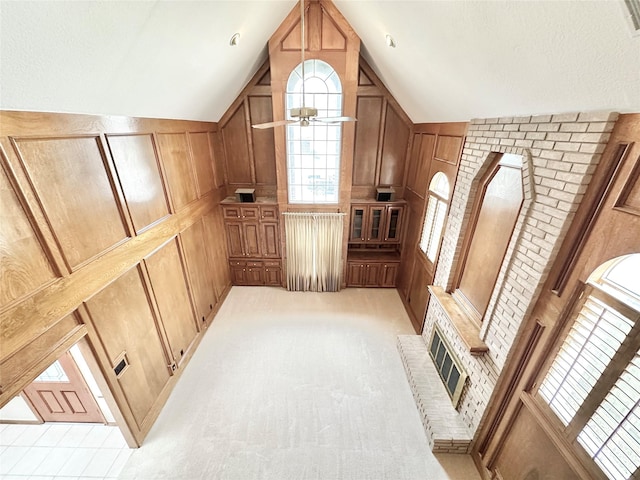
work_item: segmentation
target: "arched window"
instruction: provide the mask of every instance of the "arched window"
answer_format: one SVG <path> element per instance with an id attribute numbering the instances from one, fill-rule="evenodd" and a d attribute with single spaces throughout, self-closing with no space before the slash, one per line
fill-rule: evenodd
<path id="1" fill-rule="evenodd" d="M 569 330 L 538 391 L 540 397 L 556 415 L 562 424 L 568 441 L 578 443 L 610 479 L 636 478 L 640 470 L 640 387 L 640 282 L 638 274 L 640 267 L 640 253 L 611 260 L 592 275 L 573 312 Z"/>
<path id="2" fill-rule="evenodd" d="M 319 122 L 311 122 L 307 127 L 297 124 L 287 126 L 287 148 L 288 194 L 290 203 L 338 203 L 341 141 L 341 123 L 330 124 Z M 305 96 L 304 103 L 306 107 L 313 107 L 317 109 L 319 118 L 342 116 L 342 93 L 341 84 L 338 76 L 331 66 L 322 60 L 312 59 L 304 62 L 305 79 L 302 78 L 302 64 L 298 65 L 288 78 L 286 101 L 287 110 L 302 107 L 302 89 L 304 81 Z"/>
<path id="3" fill-rule="evenodd" d="M 427 207 L 420 244 L 420 248 L 426 255 L 429 261 L 435 263 L 445 222 L 448 205 L 450 189 L 448 180 L 446 176 L 443 172 L 438 172 L 433 177 L 429 186 L 429 193 Z"/>

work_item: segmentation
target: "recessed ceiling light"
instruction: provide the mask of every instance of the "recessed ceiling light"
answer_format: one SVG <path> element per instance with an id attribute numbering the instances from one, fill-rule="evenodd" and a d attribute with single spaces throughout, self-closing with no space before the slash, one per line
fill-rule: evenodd
<path id="1" fill-rule="evenodd" d="M 229 42 L 230 46 L 237 46 L 239 43 L 240 39 L 240 35 L 239 33 L 235 33 L 231 38 Z"/>
<path id="2" fill-rule="evenodd" d="M 386 39 L 386 43 L 388 47 L 395 48 L 396 46 L 396 42 L 394 38 L 389 34 L 387 34 L 385 38 Z"/>

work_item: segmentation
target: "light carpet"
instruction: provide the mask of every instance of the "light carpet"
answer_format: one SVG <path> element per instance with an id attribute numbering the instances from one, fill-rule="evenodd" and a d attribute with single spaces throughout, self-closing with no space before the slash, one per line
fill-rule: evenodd
<path id="1" fill-rule="evenodd" d="M 414 333 L 397 292 L 392 289 L 347 289 L 337 293 L 305 293 L 265 287 L 233 287 L 182 376 L 142 447 L 134 452 L 120 475 L 120 479 L 321 480 L 374 479 L 407 480 L 470 479 L 479 478 L 468 456 L 451 455 L 435 457 L 430 451 L 396 346 L 396 335 Z"/>

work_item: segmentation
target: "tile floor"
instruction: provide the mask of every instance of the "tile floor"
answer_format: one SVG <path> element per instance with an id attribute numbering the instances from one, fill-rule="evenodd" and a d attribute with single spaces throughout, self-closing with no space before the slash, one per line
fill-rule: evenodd
<path id="1" fill-rule="evenodd" d="M 132 451 L 127 445 L 118 428 L 111 426 L 88 424 L 47 423 L 43 425 L 0 424 L 0 480 L 99 480 L 116 479 Z"/>

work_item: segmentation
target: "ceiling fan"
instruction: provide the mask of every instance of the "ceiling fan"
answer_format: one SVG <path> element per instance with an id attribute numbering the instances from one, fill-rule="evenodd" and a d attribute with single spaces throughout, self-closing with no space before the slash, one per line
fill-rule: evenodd
<path id="1" fill-rule="evenodd" d="M 300 0 L 301 22 L 301 47 L 302 91 L 302 106 L 297 108 L 291 108 L 288 115 L 293 119 L 258 124 L 252 125 L 253 128 L 260 129 L 265 129 L 283 125 L 299 124 L 301 126 L 308 126 L 314 122 L 329 124 L 344 122 L 358 121 L 356 118 L 346 116 L 332 117 L 317 117 L 318 111 L 315 107 L 307 107 L 305 104 L 305 25 L 304 0 Z"/>

